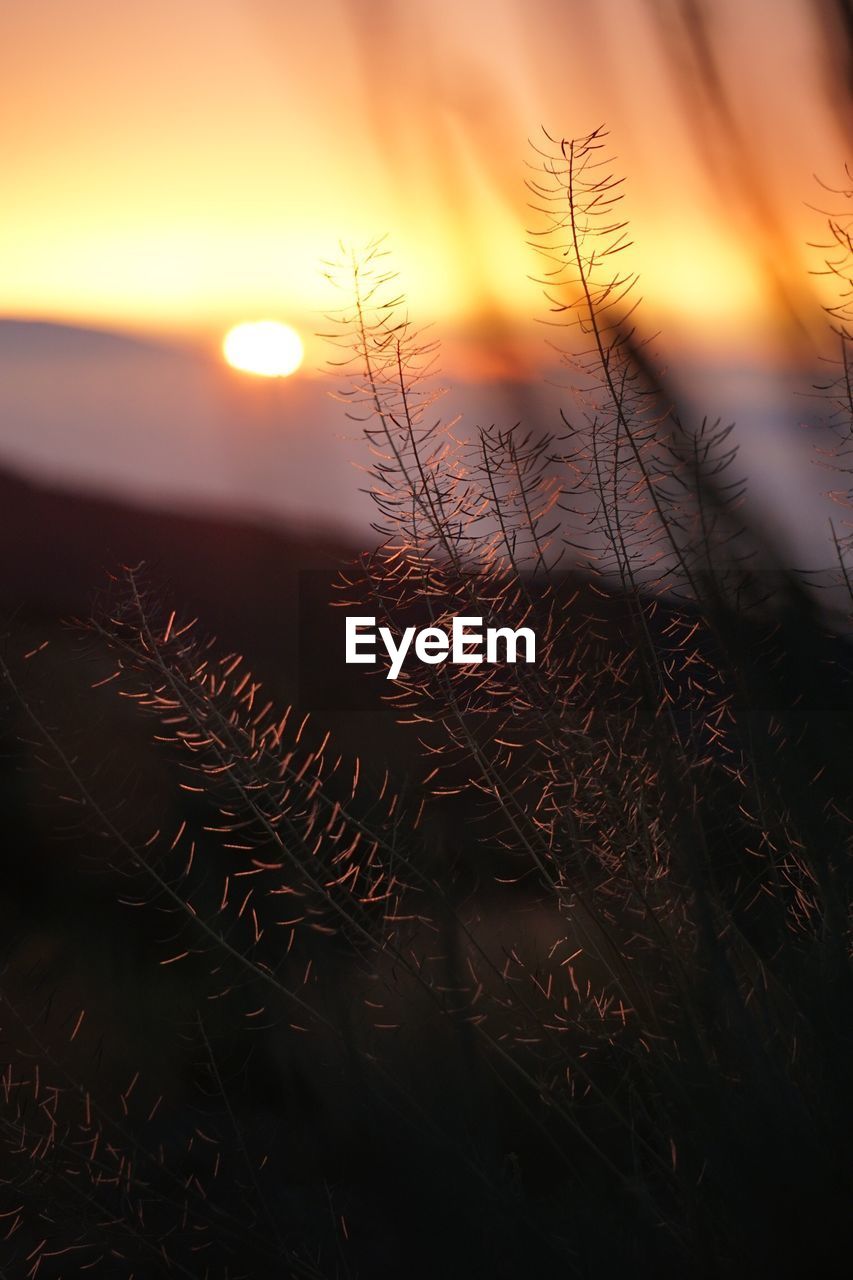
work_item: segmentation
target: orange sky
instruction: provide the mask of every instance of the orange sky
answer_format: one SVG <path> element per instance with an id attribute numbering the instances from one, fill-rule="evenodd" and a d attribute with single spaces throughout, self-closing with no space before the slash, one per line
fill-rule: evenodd
<path id="1" fill-rule="evenodd" d="M 311 0 L 149 0 L 142 6 L 94 0 L 38 0 L 4 7 L 0 28 L 3 110 L 0 128 L 0 313 L 211 336 L 238 320 L 276 314 L 311 332 L 332 299 L 319 270 L 341 239 L 360 242 L 387 231 L 415 310 L 462 337 L 473 356 L 490 326 L 509 325 L 540 310 L 539 291 L 526 279 L 536 264 L 525 244 L 527 140 L 544 124 L 553 132 L 581 134 L 606 120 L 623 170 L 650 322 L 666 324 L 676 338 L 740 342 L 780 315 L 779 297 L 801 309 L 808 258 L 802 243 L 821 229 L 803 202 L 820 199 L 813 172 L 833 183 L 842 176 L 844 103 L 834 96 L 826 57 L 833 38 L 814 23 L 811 0 L 714 0 L 707 31 L 688 25 L 697 0 L 529 0 L 524 6 L 505 0 Z"/>

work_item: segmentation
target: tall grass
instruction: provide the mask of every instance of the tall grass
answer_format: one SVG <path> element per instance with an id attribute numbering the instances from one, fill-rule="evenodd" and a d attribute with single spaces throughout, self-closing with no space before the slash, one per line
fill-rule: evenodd
<path id="1" fill-rule="evenodd" d="M 47 975 L 28 974 L 25 999 L 13 956 L 3 997 L 10 1058 L 3 1077 L 7 1274 L 225 1275 L 429 1275 L 830 1274 L 845 1231 L 850 1175 L 850 703 L 848 651 L 805 584 L 779 564 L 751 519 L 729 427 L 681 418 L 636 327 L 634 278 L 620 268 L 628 234 L 601 130 L 575 142 L 545 139 L 531 188 L 544 283 L 572 388 L 561 424 L 485 428 L 459 441 L 434 391 L 435 344 L 410 324 L 379 244 L 334 274 L 347 292 L 334 324 L 350 413 L 365 422 L 379 543 L 342 581 L 341 600 L 378 611 L 396 628 L 415 610 L 440 622 L 457 613 L 538 630 L 537 666 L 405 668 L 391 698 L 424 743 L 427 797 L 410 797 L 367 742 L 361 763 L 342 759 L 327 733 L 272 707 L 237 655 L 222 655 L 148 595 L 137 570 L 126 570 L 115 603 L 86 630 L 113 658 L 110 686 L 148 717 L 180 792 L 172 824 L 141 835 L 99 800 L 96 785 L 21 692 L 25 731 L 56 764 L 63 794 L 123 878 L 126 909 L 152 920 L 152 952 L 175 986 L 173 1029 L 193 1070 L 171 1097 L 149 1097 L 141 1074 L 115 1088 L 89 1085 L 72 1048 L 87 1031 L 76 1010 L 33 1016 L 33 986 L 52 990 Z M 852 424 L 846 299 L 833 315 L 843 360 L 834 398 L 844 443 Z M 833 220 L 833 272 L 849 286 L 849 232 Z M 833 550 L 843 584 L 849 543 L 836 533 Z"/>

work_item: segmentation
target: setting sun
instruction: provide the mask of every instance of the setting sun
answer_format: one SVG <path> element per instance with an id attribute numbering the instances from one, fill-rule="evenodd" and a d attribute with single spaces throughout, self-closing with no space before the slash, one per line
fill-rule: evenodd
<path id="1" fill-rule="evenodd" d="M 276 321 L 267 320 L 239 324 L 228 332 L 223 342 L 223 353 L 228 364 L 241 371 L 265 377 L 285 377 L 296 371 L 302 362 L 304 351 L 302 340 L 296 330 L 290 326 Z"/>

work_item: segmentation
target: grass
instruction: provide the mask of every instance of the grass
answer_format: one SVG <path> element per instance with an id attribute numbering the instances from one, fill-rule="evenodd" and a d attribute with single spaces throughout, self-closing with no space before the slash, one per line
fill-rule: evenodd
<path id="1" fill-rule="evenodd" d="M 8 1199 L 1 1275 L 255 1276 L 832 1275 L 847 1232 L 851 1147 L 850 782 L 851 695 L 847 621 L 781 564 L 753 524 L 730 428 L 681 419 L 635 326 L 634 278 L 620 269 L 628 235 L 601 131 L 572 142 L 545 139 L 531 188 L 545 288 L 574 388 L 562 423 L 483 429 L 466 443 L 439 419 L 432 341 L 410 326 L 379 245 L 352 261 L 335 330 L 350 414 L 364 420 L 377 514 L 377 548 L 342 576 L 340 598 L 401 625 L 414 610 L 437 621 L 468 612 L 497 625 L 536 625 L 540 658 L 535 669 L 406 668 L 392 699 L 426 752 L 425 791 L 407 789 L 371 742 L 360 763 L 342 759 L 326 731 L 273 708 L 237 654 L 220 654 L 125 570 L 113 602 L 84 628 L 95 651 L 112 655 L 102 696 L 123 696 L 150 726 L 175 788 L 171 807 L 155 816 L 100 799 L 96 777 L 51 730 L 9 664 L 3 670 L 24 734 L 54 766 L 63 804 L 104 863 L 139 964 L 113 987 L 157 1038 L 153 1053 L 124 1033 L 112 1050 L 86 1044 L 87 1019 L 44 956 L 10 952 L 3 988 L 2 1170 Z M 830 315 L 841 350 L 840 377 L 828 387 L 840 443 L 827 460 L 844 473 L 853 409 L 847 372 L 850 243 L 845 223 L 831 219 L 830 269 L 841 282 L 841 304 Z M 833 529 L 829 547 L 843 594 L 849 542 Z"/>

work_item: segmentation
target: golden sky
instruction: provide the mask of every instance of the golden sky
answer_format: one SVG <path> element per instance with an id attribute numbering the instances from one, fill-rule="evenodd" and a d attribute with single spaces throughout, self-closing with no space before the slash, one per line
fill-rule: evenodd
<path id="1" fill-rule="evenodd" d="M 736 341 L 803 301 L 810 261 L 803 242 L 820 232 L 820 220 L 804 206 L 822 198 L 812 175 L 841 182 L 848 106 L 832 63 L 833 30 L 817 22 L 818 0 L 595 0 L 423 0 L 146 0 L 145 5 L 86 0 L 34 0 L 4 5 L 0 25 L 0 173 L 0 314 L 212 336 L 236 321 L 274 314 L 312 332 L 331 299 L 320 270 L 341 239 L 358 244 L 386 231 L 417 314 L 437 321 L 472 348 L 494 329 L 541 311 L 538 290 L 527 278 L 537 265 L 525 243 L 527 142 L 544 125 L 553 133 L 578 136 L 606 121 L 624 174 L 636 245 L 632 252 L 651 316 L 681 337 Z"/>

